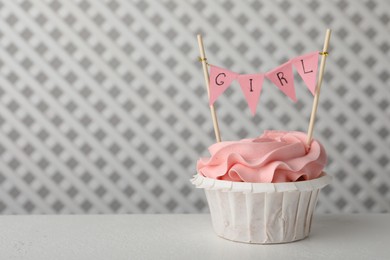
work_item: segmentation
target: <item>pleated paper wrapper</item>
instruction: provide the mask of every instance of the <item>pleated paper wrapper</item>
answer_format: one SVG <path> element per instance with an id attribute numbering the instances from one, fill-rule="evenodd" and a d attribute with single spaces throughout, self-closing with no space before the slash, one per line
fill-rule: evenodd
<path id="1" fill-rule="evenodd" d="M 330 183 L 331 179 L 325 172 L 320 177 L 313 180 L 296 182 L 280 183 L 254 183 L 236 182 L 217 180 L 204 177 L 198 174 L 194 176 L 191 182 L 198 188 L 203 188 L 206 194 L 210 210 L 213 227 L 217 235 L 226 239 L 240 242 L 265 244 L 274 243 L 285 243 L 303 239 L 309 235 L 310 231 L 313 213 L 316 206 L 318 196 L 320 189 Z"/>

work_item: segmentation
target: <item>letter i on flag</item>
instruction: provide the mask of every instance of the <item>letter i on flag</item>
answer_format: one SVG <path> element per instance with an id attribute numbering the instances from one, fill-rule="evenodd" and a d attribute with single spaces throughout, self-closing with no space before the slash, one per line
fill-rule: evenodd
<path id="1" fill-rule="evenodd" d="M 295 102 L 297 101 L 295 91 L 294 84 L 294 80 L 291 61 L 289 61 L 285 63 L 274 69 L 269 72 L 266 73 L 266 77 L 272 81 L 278 88 L 292 100 Z"/>
<path id="2" fill-rule="evenodd" d="M 316 51 L 311 53 L 297 57 L 292 61 L 294 66 L 305 83 L 307 87 L 313 95 L 314 97 L 315 93 L 316 83 L 316 78 L 317 74 L 319 54 L 318 51 Z"/>
<path id="3" fill-rule="evenodd" d="M 239 83 L 246 99 L 253 116 L 256 112 L 256 109 L 259 99 L 262 88 L 263 81 L 264 79 L 264 75 L 262 74 L 248 74 L 244 75 L 239 75 L 238 78 Z"/>
<path id="4" fill-rule="evenodd" d="M 231 82 L 237 78 L 239 74 L 219 67 L 212 65 L 210 65 L 210 97 L 209 104 L 213 106 L 214 103 L 221 94 L 230 86 Z"/>

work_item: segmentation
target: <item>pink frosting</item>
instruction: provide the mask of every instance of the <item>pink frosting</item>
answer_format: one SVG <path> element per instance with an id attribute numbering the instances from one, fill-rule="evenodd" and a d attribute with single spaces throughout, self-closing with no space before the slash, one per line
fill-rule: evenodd
<path id="1" fill-rule="evenodd" d="M 245 139 L 238 141 L 227 141 L 214 144 L 209 147 L 211 158 L 200 158 L 197 163 L 197 167 L 198 173 L 206 177 L 223 180 L 242 182 L 270 183 L 285 182 L 290 182 L 315 179 L 320 176 L 327 161 L 327 156 L 324 147 L 316 140 L 312 141 L 310 148 L 306 146 L 306 134 L 301 132 L 275 131 L 265 131 L 260 137 L 252 139 Z"/>

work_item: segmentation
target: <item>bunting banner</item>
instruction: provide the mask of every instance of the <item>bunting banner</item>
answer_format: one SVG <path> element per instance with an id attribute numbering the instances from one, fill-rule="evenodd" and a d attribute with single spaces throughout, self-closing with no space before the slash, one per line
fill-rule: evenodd
<path id="1" fill-rule="evenodd" d="M 209 102 L 211 106 L 218 98 L 231 84 L 237 78 L 241 88 L 252 114 L 255 114 L 257 105 L 259 101 L 264 79 L 266 77 L 294 102 L 297 102 L 294 83 L 293 67 L 295 68 L 309 90 L 314 96 L 316 86 L 319 55 L 319 51 L 315 51 L 301 56 L 296 57 L 264 74 L 263 73 L 247 74 L 239 74 L 226 69 L 211 65 L 210 66 L 210 97 Z"/>
<path id="2" fill-rule="evenodd" d="M 213 105 L 214 103 L 221 94 L 230 86 L 231 82 L 237 78 L 239 74 L 222 68 L 216 66 L 210 65 L 210 97 L 209 101 L 210 105 Z"/>

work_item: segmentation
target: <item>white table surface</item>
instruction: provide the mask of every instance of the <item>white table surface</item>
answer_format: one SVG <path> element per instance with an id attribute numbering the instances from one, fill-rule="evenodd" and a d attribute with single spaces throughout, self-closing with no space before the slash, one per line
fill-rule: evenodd
<path id="1" fill-rule="evenodd" d="M 237 259 L 241 260 L 248 259 L 344 259 L 390 259 L 390 214 L 372 214 L 368 215 L 315 215 L 312 228 L 311 235 L 307 239 L 293 243 L 270 245 L 253 245 L 233 242 L 217 237 L 213 232 L 209 215 L 63 215 L 55 216 L 45 215 L 23 216 L 0 216 L 0 259 L 37 259 L 41 260 L 50 259 L 92 259 L 96 260 L 127 259 Z"/>

